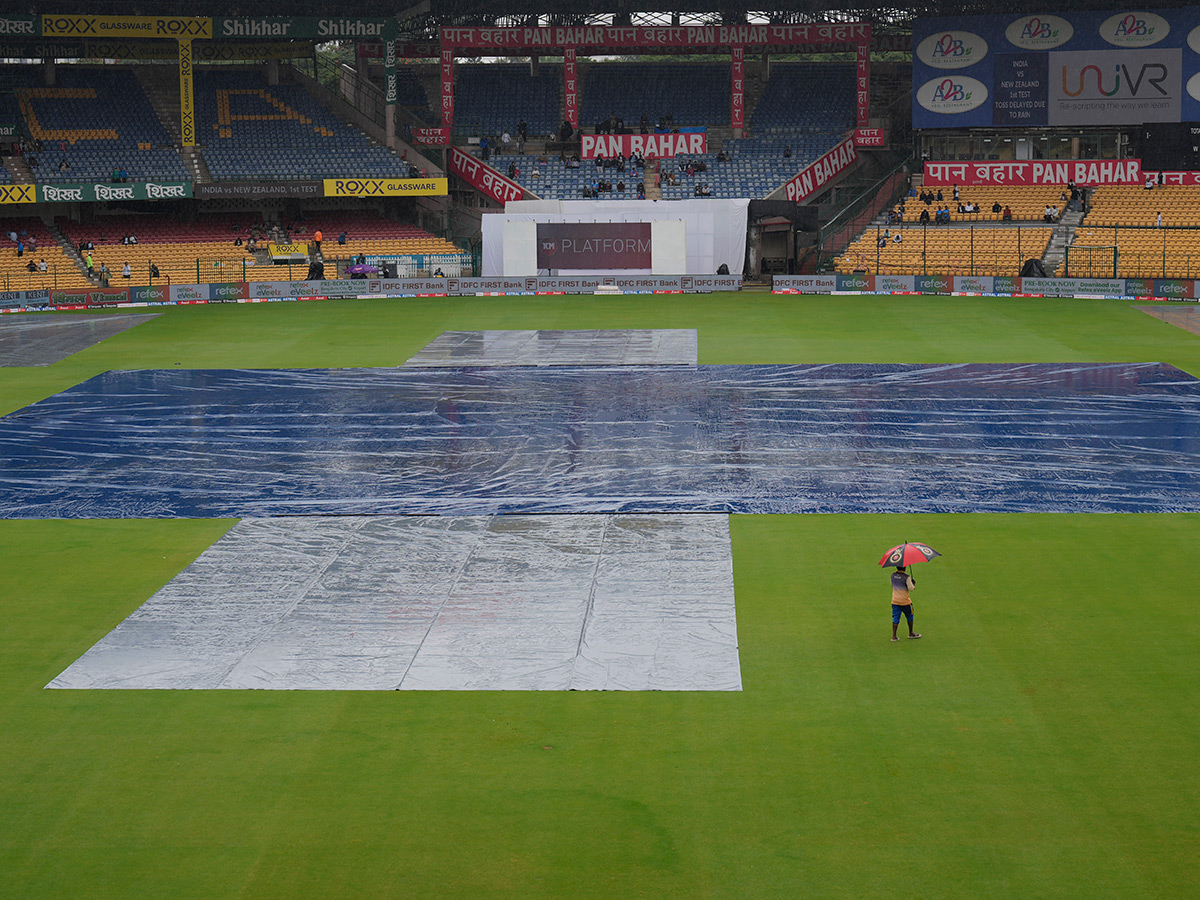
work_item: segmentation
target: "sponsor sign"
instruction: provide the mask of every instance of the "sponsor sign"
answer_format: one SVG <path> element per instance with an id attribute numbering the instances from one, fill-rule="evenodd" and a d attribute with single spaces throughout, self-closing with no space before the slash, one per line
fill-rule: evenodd
<path id="1" fill-rule="evenodd" d="M 0 137 L 14 138 L 20 136 L 20 131 L 16 123 L 0 123 Z"/>
<path id="2" fill-rule="evenodd" d="M 860 274 L 837 274 L 835 292 L 872 292 L 875 288 L 875 276 Z"/>
<path id="3" fill-rule="evenodd" d="M 396 45 L 395 40 L 384 41 L 385 93 L 385 105 L 395 105 L 398 98 L 398 79 Z"/>
<path id="4" fill-rule="evenodd" d="M 913 25 L 913 124 L 914 128 L 1076 126 L 1200 121 L 1200 49 L 1200 34 L 1194 7 L 1164 10 L 1082 10 L 1056 15 L 950 17 L 918 20 Z M 1195 92 L 1184 89 L 1194 79 Z"/>
<path id="5" fill-rule="evenodd" d="M 438 147 L 449 146 L 451 142 L 451 128 L 412 128 L 412 141 L 413 145 Z"/>
<path id="6" fill-rule="evenodd" d="M 211 18 L 192 17 L 47 15 L 40 16 L 42 36 L 49 37 L 126 37 L 188 39 L 213 37 Z"/>
<path id="7" fill-rule="evenodd" d="M 521 185 L 509 179 L 465 151 L 458 147 L 450 147 L 449 170 L 470 184 L 482 193 L 501 203 L 521 199 L 525 192 Z"/>
<path id="8" fill-rule="evenodd" d="M 57 306 L 110 306 L 129 302 L 129 288 L 115 288 L 111 288 L 76 291 L 63 291 L 49 290 L 49 301 Z"/>
<path id="9" fill-rule="evenodd" d="M 240 197 L 245 198 L 288 197 L 324 197 L 324 185 L 318 181 L 305 182 L 249 182 L 193 183 L 194 195 L 198 198 Z"/>
<path id="10" fill-rule="evenodd" d="M 539 269 L 649 269 L 651 265 L 651 223 L 565 223 L 537 223 L 537 265 Z"/>
<path id="11" fill-rule="evenodd" d="M 986 276 L 955 276 L 952 280 L 954 294 L 989 294 L 994 292 L 994 278 Z"/>
<path id="12" fill-rule="evenodd" d="M 32 203 L 37 202 L 36 190 L 34 185 L 0 185 L 0 204 Z"/>
<path id="13" fill-rule="evenodd" d="M 932 33 L 919 43 L 916 50 L 916 57 L 926 65 L 932 68 L 945 70 L 966 68 L 982 61 L 988 51 L 988 44 L 981 36 L 968 31 L 950 30 Z"/>
<path id="14" fill-rule="evenodd" d="M 847 45 L 871 41 L 871 26 L 867 23 L 855 23 L 799 25 L 748 25 L 726 26 L 620 27 L 585 26 L 524 28 L 450 27 L 441 29 L 441 40 L 444 47 L 484 50 L 541 49 L 569 47 L 604 49 L 619 47 L 663 48 L 667 47 L 726 48 L 732 45 L 754 46 Z"/>
<path id="15" fill-rule="evenodd" d="M 743 128 L 745 124 L 745 48 L 741 46 L 731 47 L 731 127 L 735 129 Z"/>
<path id="16" fill-rule="evenodd" d="M 1018 185 L 1065 185 L 1072 182 L 1080 186 L 1142 184 L 1145 176 L 1138 159 L 1119 160 L 1067 161 L 1048 161 L 1044 162 L 1022 161 L 926 162 L 924 166 L 924 183 L 929 186 Z M 1170 173 L 1177 180 L 1170 183 L 1195 183 L 1187 180 L 1193 173 Z"/>
<path id="17" fill-rule="evenodd" d="M 210 299 L 209 292 L 209 285 L 172 285 L 169 289 L 170 299 L 177 303 L 185 303 L 206 302 Z"/>
<path id="18" fill-rule="evenodd" d="M 308 261 L 307 247 L 297 244 L 277 244 L 272 242 L 268 244 L 268 255 L 274 260 L 289 260 Z"/>
<path id="19" fill-rule="evenodd" d="M 130 289 L 130 296 L 131 302 L 144 303 L 149 303 L 164 302 L 170 299 L 168 286 L 164 285 L 134 287 Z"/>
<path id="20" fill-rule="evenodd" d="M 1021 289 L 1020 278 L 1016 276 L 996 276 L 992 278 L 993 292 L 1002 295 L 1013 295 L 1021 293 Z"/>
<path id="21" fill-rule="evenodd" d="M 1182 279 L 1155 279 L 1153 287 L 1154 296 L 1172 299 L 1192 299 L 1197 297 L 1195 281 Z"/>
<path id="22" fill-rule="evenodd" d="M 186 147 L 195 146 L 195 123 L 192 68 L 192 48 L 190 40 L 179 40 L 178 45 L 178 64 L 180 111 L 181 145 Z"/>
<path id="23" fill-rule="evenodd" d="M 886 146 L 886 137 L 884 128 L 855 128 L 853 139 L 856 147 L 881 147 Z"/>
<path id="24" fill-rule="evenodd" d="M 914 290 L 922 294 L 939 294 L 948 295 L 953 293 L 952 277 L 946 275 L 916 275 L 914 279 Z"/>
<path id="25" fill-rule="evenodd" d="M 915 282 L 915 276 L 907 275 L 876 275 L 874 291 L 880 293 L 912 293 L 916 291 Z"/>
<path id="26" fill-rule="evenodd" d="M 452 47 L 446 46 L 443 38 L 443 44 L 439 58 L 439 80 L 441 88 L 441 119 L 443 127 L 451 127 L 454 123 L 454 51 Z"/>
<path id="27" fill-rule="evenodd" d="M 1048 119 L 1050 125 L 1089 124 L 1099 122 L 1110 124 L 1135 124 L 1143 122 L 1180 122 L 1182 90 L 1182 50 L 1165 48 L 1154 50 L 1117 50 L 1078 52 L 1054 51 L 1049 54 L 1049 86 Z"/>
<path id="28" fill-rule="evenodd" d="M 342 178 L 340 179 L 324 179 L 324 196 L 332 197 L 426 196 L 445 196 L 448 192 L 448 178 L 413 178 L 407 179 L 385 178 Z"/>
<path id="29" fill-rule="evenodd" d="M 214 37 L 223 38 L 314 38 L 326 41 L 355 38 L 366 40 L 381 40 L 388 32 L 389 20 L 381 18 L 257 16 L 222 17 L 214 20 Z"/>
<path id="30" fill-rule="evenodd" d="M 242 282 L 218 283 L 209 284 L 209 300 L 217 302 L 237 302 L 247 298 L 248 292 L 246 283 Z"/>
<path id="31" fill-rule="evenodd" d="M 866 127 L 869 123 L 869 82 L 870 44 L 865 42 L 857 45 L 856 52 L 856 127 Z"/>
<path id="32" fill-rule="evenodd" d="M 122 184 L 105 183 L 38 185 L 37 191 L 40 202 L 94 202 L 144 200 L 161 200 L 182 199 L 192 197 L 192 182 L 137 182 Z"/>
<path id="33" fill-rule="evenodd" d="M 702 154 L 707 152 L 707 132 L 674 133 L 639 135 L 581 135 L 581 159 L 593 159 L 597 157 L 612 158 L 639 153 L 648 158 L 667 158 L 682 154 Z"/>
<path id="34" fill-rule="evenodd" d="M 577 63 L 577 50 L 573 47 L 566 47 L 564 51 L 564 104 L 565 118 L 573 127 L 578 128 L 579 118 Z"/>
<path id="35" fill-rule="evenodd" d="M 0 17 L 0 36 L 33 36 L 37 33 L 34 16 L 5 15 Z"/>
<path id="36" fill-rule="evenodd" d="M 832 293 L 837 287 L 835 275 L 807 275 L 803 276 L 772 276 L 772 293 L 802 293 L 825 294 Z"/>
<path id="37" fill-rule="evenodd" d="M 853 137 L 844 140 L 834 148 L 803 170 L 783 187 L 787 199 L 794 202 L 801 202 L 820 191 L 824 186 L 850 168 L 857 160 Z"/>

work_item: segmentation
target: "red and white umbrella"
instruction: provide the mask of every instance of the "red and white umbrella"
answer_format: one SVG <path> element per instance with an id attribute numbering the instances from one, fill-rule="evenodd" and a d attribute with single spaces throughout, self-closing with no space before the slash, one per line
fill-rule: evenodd
<path id="1" fill-rule="evenodd" d="M 936 557 L 941 556 L 939 552 L 925 544 L 917 542 L 905 542 L 886 551 L 878 563 L 879 567 L 896 566 L 907 566 L 915 563 L 929 561 Z"/>

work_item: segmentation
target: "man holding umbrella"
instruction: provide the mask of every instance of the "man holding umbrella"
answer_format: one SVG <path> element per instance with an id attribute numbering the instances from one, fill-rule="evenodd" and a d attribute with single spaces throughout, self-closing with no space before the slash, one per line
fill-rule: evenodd
<path id="1" fill-rule="evenodd" d="M 896 570 L 891 574 L 892 596 L 892 618 L 893 630 L 892 641 L 898 641 L 898 627 L 902 614 L 907 620 L 910 639 L 918 639 L 922 636 L 913 629 L 913 609 L 910 592 L 915 586 L 915 581 L 907 571 L 906 567 L 912 563 L 930 560 L 942 554 L 927 545 L 913 542 L 906 542 L 888 550 L 878 564 L 882 567 L 894 564 Z"/>

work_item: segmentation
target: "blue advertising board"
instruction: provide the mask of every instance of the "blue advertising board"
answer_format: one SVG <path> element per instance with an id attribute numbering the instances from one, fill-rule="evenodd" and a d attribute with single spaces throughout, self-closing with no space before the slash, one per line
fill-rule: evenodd
<path id="1" fill-rule="evenodd" d="M 913 26 L 913 124 L 915 128 L 1016 127 L 1123 125 L 1200 120 L 1200 6 L 1166 10 L 1075 11 L 1056 14 L 919 19 Z"/>

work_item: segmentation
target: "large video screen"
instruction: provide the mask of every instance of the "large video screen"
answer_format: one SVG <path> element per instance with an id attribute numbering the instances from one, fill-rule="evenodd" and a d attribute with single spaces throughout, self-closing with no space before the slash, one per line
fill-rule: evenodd
<path id="1" fill-rule="evenodd" d="M 1200 120 L 1200 6 L 1166 10 L 1088 11 L 1027 15 L 921 19 L 913 24 L 913 124 L 915 128 L 1008 127 L 1119 125 Z"/>

